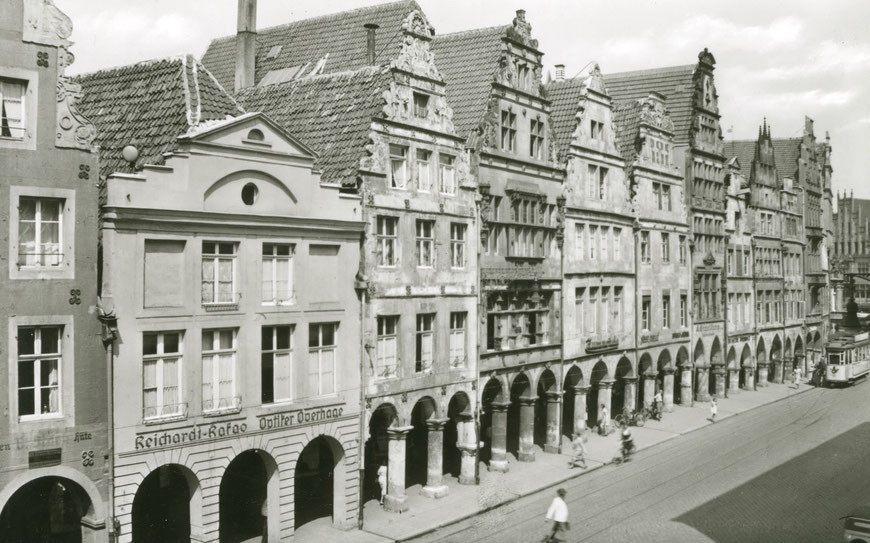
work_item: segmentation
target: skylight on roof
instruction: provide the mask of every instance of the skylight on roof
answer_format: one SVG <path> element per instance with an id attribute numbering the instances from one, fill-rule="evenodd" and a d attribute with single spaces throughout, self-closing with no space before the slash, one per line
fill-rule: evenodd
<path id="1" fill-rule="evenodd" d="M 282 49 L 282 45 L 276 45 L 272 47 L 271 47 L 266 57 L 268 59 L 276 58 L 280 53 Z"/>

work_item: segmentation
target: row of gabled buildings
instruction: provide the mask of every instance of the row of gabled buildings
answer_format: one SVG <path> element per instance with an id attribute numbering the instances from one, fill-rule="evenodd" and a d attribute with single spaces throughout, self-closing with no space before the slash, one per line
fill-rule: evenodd
<path id="1" fill-rule="evenodd" d="M 70 21 L 48 1 L 4 0 L 0 84 L 4 109 L 0 151 L 4 180 L 0 209 L 7 209 L 9 276 L 0 288 L 8 330 L 8 394 L 0 427 L 0 533 L 121 541 L 289 539 L 307 521 L 327 516 L 340 528 L 363 523 L 364 505 L 381 497 L 377 472 L 386 467 L 385 509 L 404 512 L 409 491 L 444 498 L 453 484 L 476 484 L 479 469 L 499 471 L 564 449 L 573 434 L 597 424 L 601 406 L 614 415 L 649 405 L 660 391 L 667 410 L 783 380 L 793 365 L 816 361 L 828 329 L 827 250 L 832 241 L 830 143 L 816 141 L 810 120 L 801 139 L 774 139 L 765 123 L 755 141 L 723 142 L 714 81 L 715 59 L 705 48 L 693 65 L 605 75 L 596 64 L 576 78 L 542 78 L 543 57 L 523 10 L 507 25 L 438 36 L 416 1 L 404 0 L 257 30 L 255 0 L 240 0 L 238 34 L 213 40 L 202 59 L 182 55 L 68 78 Z"/>

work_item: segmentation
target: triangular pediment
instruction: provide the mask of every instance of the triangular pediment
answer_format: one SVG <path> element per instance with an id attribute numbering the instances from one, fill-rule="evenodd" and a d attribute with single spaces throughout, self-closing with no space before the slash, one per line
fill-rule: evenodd
<path id="1" fill-rule="evenodd" d="M 179 141 L 188 141 L 194 143 L 208 143 L 244 149 L 251 151 L 259 151 L 307 157 L 312 159 L 316 158 L 316 153 L 297 138 L 262 113 L 254 112 L 217 121 L 208 121 L 190 129 Z"/>

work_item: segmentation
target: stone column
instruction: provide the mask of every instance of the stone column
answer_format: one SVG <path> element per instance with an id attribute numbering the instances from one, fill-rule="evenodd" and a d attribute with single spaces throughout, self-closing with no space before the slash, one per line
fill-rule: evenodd
<path id="1" fill-rule="evenodd" d="M 508 472 L 508 463 L 506 449 L 507 413 L 510 402 L 494 402 L 490 404 L 492 411 L 490 452 L 490 461 L 488 467 L 488 471 L 504 472 Z"/>
<path id="2" fill-rule="evenodd" d="M 586 419 L 587 418 L 586 403 L 587 394 L 590 386 L 574 386 L 574 423 L 573 425 L 574 433 L 582 433 L 587 428 Z"/>
<path id="3" fill-rule="evenodd" d="M 768 362 L 758 362 L 757 367 L 758 376 L 757 377 L 757 387 L 764 387 L 768 386 Z"/>
<path id="4" fill-rule="evenodd" d="M 458 482 L 463 485 L 475 485 L 477 482 L 475 476 L 475 466 L 477 457 L 476 450 L 472 445 L 467 445 L 459 447 L 461 454 L 461 465 L 460 474 Z"/>
<path id="5" fill-rule="evenodd" d="M 561 405 L 561 394 L 558 392 L 547 392 L 546 395 L 547 406 L 546 411 L 546 442 L 544 448 L 544 452 L 558 454 L 560 442 L 560 430 L 559 417 Z"/>
<path id="6" fill-rule="evenodd" d="M 695 397 L 698 402 L 706 402 L 710 400 L 709 393 L 709 374 L 710 366 L 696 366 L 696 374 L 697 376 L 695 385 L 696 395 Z"/>
<path id="7" fill-rule="evenodd" d="M 740 370 L 738 369 L 729 368 L 727 371 L 728 373 L 728 389 L 727 391 L 729 395 L 736 394 L 739 390 L 739 374 Z"/>
<path id="8" fill-rule="evenodd" d="M 532 462 L 535 460 L 534 441 L 534 414 L 536 397 L 523 396 L 519 398 L 520 404 L 520 422 L 519 445 L 518 460 L 522 462 Z"/>
<path id="9" fill-rule="evenodd" d="M 443 484 L 443 429 L 448 419 L 430 419 L 426 421 L 428 449 L 427 452 L 427 479 L 426 484 L 420 491 L 421 495 L 431 498 L 440 498 L 447 495 L 449 491 L 448 487 Z"/>
<path id="10" fill-rule="evenodd" d="M 717 364 L 712 371 L 712 376 L 714 383 L 715 396 L 718 398 L 725 398 L 726 380 L 727 373 L 723 366 Z"/>
<path id="11" fill-rule="evenodd" d="M 388 460 L 387 483 L 387 493 L 384 497 L 384 509 L 391 512 L 403 512 L 408 509 L 405 491 L 405 464 L 406 438 L 409 431 L 413 429 L 412 425 L 403 427 L 391 427 L 387 429 L 388 439 Z"/>
<path id="12" fill-rule="evenodd" d="M 668 367 L 663 369 L 664 373 L 662 388 L 662 398 L 664 411 L 669 412 L 673 412 L 674 408 L 674 397 L 673 393 L 674 389 L 674 383 L 676 368 Z"/>
<path id="13" fill-rule="evenodd" d="M 693 393 L 692 386 L 692 374 L 693 368 L 690 366 L 686 366 L 680 369 L 681 400 L 680 404 L 684 406 L 691 406 L 692 404 Z"/>
<path id="14" fill-rule="evenodd" d="M 644 392 L 643 407 L 651 408 L 655 395 L 656 374 L 643 374 L 643 387 Z"/>
<path id="15" fill-rule="evenodd" d="M 807 365 L 806 362 L 806 357 L 803 355 L 795 355 L 796 366 L 801 367 L 802 371 L 805 371 Z"/>
<path id="16" fill-rule="evenodd" d="M 773 363 L 773 371 L 770 377 L 771 382 L 776 383 L 783 383 L 785 374 L 785 359 L 775 360 Z"/>
<path id="17" fill-rule="evenodd" d="M 748 367 L 744 367 L 745 376 L 744 383 L 744 390 L 754 390 L 754 368 L 746 366 Z"/>
<path id="18" fill-rule="evenodd" d="M 600 405 L 604 404 L 609 414 L 609 419 L 613 418 L 614 414 L 612 413 L 611 402 L 612 387 L 615 381 L 609 378 L 600 381 L 598 384 L 598 408 L 600 414 Z M 610 420 L 604 421 L 609 427 L 611 424 Z"/>
<path id="19" fill-rule="evenodd" d="M 624 406 L 631 411 L 632 410 L 636 409 L 637 389 L 637 385 L 638 377 L 623 377 L 624 385 Z"/>

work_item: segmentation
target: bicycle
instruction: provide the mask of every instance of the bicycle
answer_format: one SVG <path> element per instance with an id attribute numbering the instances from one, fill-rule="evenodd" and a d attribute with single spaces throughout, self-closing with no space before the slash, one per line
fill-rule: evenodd
<path id="1" fill-rule="evenodd" d="M 620 427 L 625 427 L 631 425 L 641 427 L 644 425 L 649 416 L 647 409 L 635 410 L 629 410 L 628 408 L 624 408 L 623 413 L 617 416 L 615 420 Z"/>

